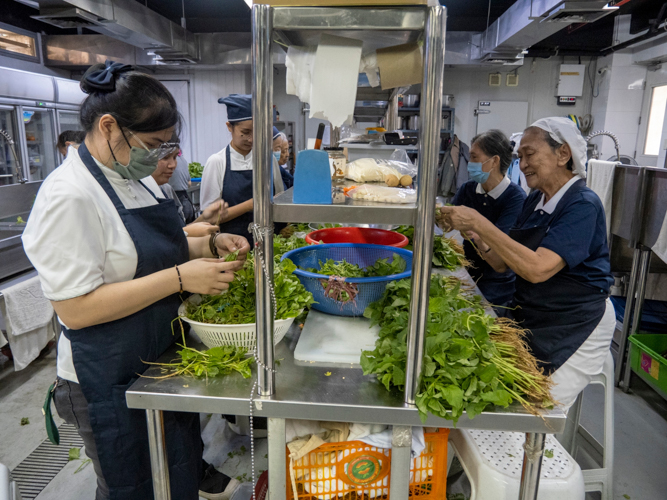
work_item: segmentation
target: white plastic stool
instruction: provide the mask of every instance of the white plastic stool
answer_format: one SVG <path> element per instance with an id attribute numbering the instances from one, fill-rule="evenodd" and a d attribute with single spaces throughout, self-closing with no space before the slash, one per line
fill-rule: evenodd
<path id="1" fill-rule="evenodd" d="M 569 411 L 565 432 L 560 440 L 563 445 L 573 456 L 577 457 L 577 436 L 581 435 L 602 453 L 602 468 L 583 470 L 586 492 L 600 491 L 602 500 L 613 500 L 613 467 L 614 445 L 614 363 L 612 354 L 609 352 L 603 366 L 603 371 L 592 379 L 590 384 L 599 384 L 603 386 L 605 395 L 604 402 L 604 433 L 603 444 L 596 441 L 584 428 L 579 425 L 579 421 L 583 396 L 583 390 Z"/>
<path id="2" fill-rule="evenodd" d="M 516 500 L 519 495 L 524 450 L 525 434 L 513 432 L 468 430 L 452 430 L 449 437 L 458 458 L 471 484 L 471 500 Z M 537 500 L 584 500 L 585 496 L 583 475 L 579 466 L 552 435 L 547 435 L 544 449 L 553 451 L 553 458 L 543 457 Z"/>

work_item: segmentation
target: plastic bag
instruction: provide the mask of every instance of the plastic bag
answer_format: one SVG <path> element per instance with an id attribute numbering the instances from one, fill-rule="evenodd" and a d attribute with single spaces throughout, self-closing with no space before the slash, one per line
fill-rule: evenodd
<path id="1" fill-rule="evenodd" d="M 353 199 L 363 200 L 376 202 L 400 204 L 416 203 L 416 191 L 413 189 L 405 189 L 376 185 L 363 185 L 354 188 L 348 191 L 347 195 Z"/>
<path id="2" fill-rule="evenodd" d="M 346 178 L 359 182 L 386 182 L 389 175 L 395 176 L 397 182 L 405 176 L 410 176 L 409 183 L 403 185 L 411 185 L 411 180 L 417 173 L 417 169 L 409 159 L 405 150 L 395 150 L 389 159 L 385 160 L 369 158 L 362 158 L 349 163 L 347 166 Z"/>

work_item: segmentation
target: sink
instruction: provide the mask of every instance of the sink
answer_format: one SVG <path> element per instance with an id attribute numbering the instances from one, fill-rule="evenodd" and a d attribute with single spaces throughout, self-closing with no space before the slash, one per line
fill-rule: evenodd
<path id="1" fill-rule="evenodd" d="M 7 277 L 24 271 L 33 268 L 24 251 L 21 238 L 25 226 L 12 223 L 0 223 L 0 282 Z"/>

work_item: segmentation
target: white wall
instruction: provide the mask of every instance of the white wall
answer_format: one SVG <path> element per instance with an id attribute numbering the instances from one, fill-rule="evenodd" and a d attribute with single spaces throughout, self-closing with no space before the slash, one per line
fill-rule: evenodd
<path id="1" fill-rule="evenodd" d="M 639 120 L 642 113 L 642 104 L 647 70 L 645 66 L 633 64 L 631 51 L 620 51 L 598 59 L 597 66 L 598 70 L 608 69 L 603 75 L 596 75 L 595 89 L 597 97 L 593 97 L 591 112 L 594 118 L 594 130 L 606 130 L 615 134 L 618 138 L 621 154 L 633 157 L 638 153 L 637 148 L 638 133 L 640 127 Z M 600 158 L 606 160 L 616 155 L 613 141 L 607 137 L 592 139 L 598 146 L 600 153 Z"/>
<path id="2" fill-rule="evenodd" d="M 557 106 L 556 91 L 561 63 L 579 63 L 577 58 L 552 57 L 548 59 L 527 59 L 522 67 L 518 69 L 519 81 L 518 87 L 506 87 L 506 74 L 513 71 L 513 67 L 458 67 L 445 69 L 443 93 L 454 95 L 455 121 L 455 133 L 460 139 L 469 144 L 476 132 L 476 118 L 473 110 L 478 107 L 478 101 L 509 101 L 528 102 L 528 125 L 539 118 L 572 114 L 583 116 L 590 112 L 591 94 L 590 80 L 586 77 L 584 83 L 583 96 L 578 98 L 575 106 Z M 498 87 L 488 86 L 488 74 L 502 72 L 502 85 Z M 588 66 L 591 62 L 590 58 L 582 58 L 582 63 Z M 595 61 L 592 61 L 591 73 L 595 68 Z"/>
<path id="3" fill-rule="evenodd" d="M 191 73 L 192 94 L 193 98 L 191 104 L 194 108 L 194 122 L 189 125 L 193 155 L 189 161 L 197 161 L 204 164 L 209 156 L 223 149 L 232 140 L 226 126 L 227 117 L 226 106 L 217 102 L 220 97 L 224 97 L 232 93 L 247 94 L 251 93 L 250 70 L 224 71 L 210 71 L 202 70 Z"/>

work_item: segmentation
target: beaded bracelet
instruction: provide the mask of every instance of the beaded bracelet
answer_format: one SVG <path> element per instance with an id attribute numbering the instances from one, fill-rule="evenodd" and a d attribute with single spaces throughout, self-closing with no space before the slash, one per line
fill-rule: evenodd
<path id="1" fill-rule="evenodd" d="M 184 292 L 180 271 L 177 265 L 175 265 L 175 269 L 176 269 L 179 281 L 180 290 L 180 294 Z"/>

